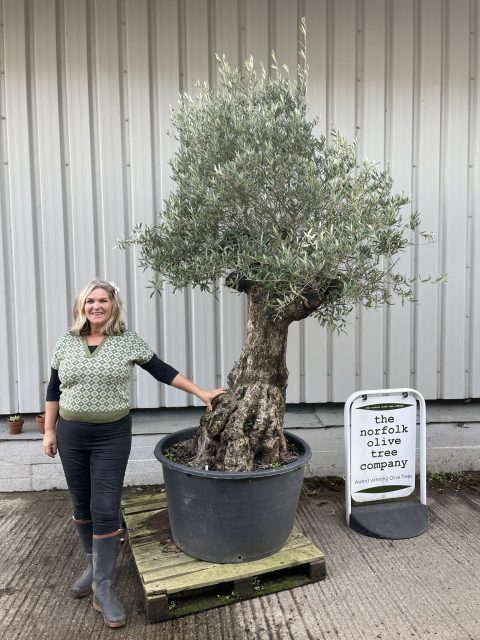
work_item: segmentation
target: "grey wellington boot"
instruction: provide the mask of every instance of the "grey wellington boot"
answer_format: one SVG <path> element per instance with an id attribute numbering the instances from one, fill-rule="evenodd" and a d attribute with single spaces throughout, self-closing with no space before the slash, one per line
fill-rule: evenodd
<path id="1" fill-rule="evenodd" d="M 118 550 L 120 543 L 120 537 L 118 535 L 106 538 L 93 538 L 93 607 L 102 613 L 105 623 L 110 627 L 114 628 L 123 626 L 126 622 L 126 614 L 121 604 L 118 600 L 114 592 L 113 587 L 116 561 Z"/>
<path id="2" fill-rule="evenodd" d="M 76 521 L 78 520 L 72 519 L 77 529 L 85 554 L 87 562 L 87 566 L 82 574 L 70 588 L 71 593 L 74 598 L 81 598 L 89 595 L 92 591 L 93 574 L 92 553 L 92 548 L 93 526 L 92 522 Z"/>

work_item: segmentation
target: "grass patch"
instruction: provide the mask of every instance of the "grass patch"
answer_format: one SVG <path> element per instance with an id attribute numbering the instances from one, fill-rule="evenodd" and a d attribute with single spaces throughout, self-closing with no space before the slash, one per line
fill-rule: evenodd
<path id="1" fill-rule="evenodd" d="M 308 565 L 302 565 L 297 567 L 287 568 L 280 571 L 276 571 L 251 578 L 251 592 L 244 595 L 236 595 L 233 583 L 224 583 L 178 593 L 169 603 L 169 609 L 168 618 L 175 618 L 253 598 L 295 588 L 313 582 L 308 573 Z"/>
<path id="2" fill-rule="evenodd" d="M 335 493 L 344 492 L 345 488 L 345 481 L 343 477 L 337 476 L 317 476 L 304 479 L 303 488 L 305 495 L 310 496 L 323 493 Z"/>
<path id="3" fill-rule="evenodd" d="M 457 491 L 471 489 L 480 490 L 480 471 L 461 471 L 453 473 L 433 472 L 427 472 L 427 486 L 430 490 L 437 491 Z M 307 497 L 328 493 L 337 493 L 344 492 L 345 488 L 345 481 L 343 477 L 337 476 L 326 476 L 324 477 L 317 477 L 305 478 L 303 487 L 304 493 Z M 420 482 L 417 474 L 415 485 L 418 489 Z"/>
<path id="4" fill-rule="evenodd" d="M 450 473 L 436 472 L 427 472 L 427 484 L 430 489 L 438 491 L 458 491 L 468 489 L 480 489 L 480 471 L 463 471 L 461 472 Z"/>

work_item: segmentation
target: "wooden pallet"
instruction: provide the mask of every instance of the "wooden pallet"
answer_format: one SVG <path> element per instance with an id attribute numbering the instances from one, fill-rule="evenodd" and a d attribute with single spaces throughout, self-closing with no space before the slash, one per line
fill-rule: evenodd
<path id="1" fill-rule="evenodd" d="M 121 504 L 129 541 L 144 590 L 144 598 L 147 617 L 150 622 L 160 621 L 299 586 L 323 579 L 325 575 L 325 561 L 323 553 L 311 543 L 296 527 L 285 546 L 277 553 L 261 560 L 237 564 L 215 564 L 195 559 L 181 552 L 171 538 L 165 492 L 157 490 L 153 493 L 124 499 Z"/>

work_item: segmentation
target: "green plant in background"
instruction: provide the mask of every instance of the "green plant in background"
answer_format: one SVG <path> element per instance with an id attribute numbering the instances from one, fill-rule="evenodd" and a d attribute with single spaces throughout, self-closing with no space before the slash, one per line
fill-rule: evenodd
<path id="1" fill-rule="evenodd" d="M 176 462 L 176 457 L 174 453 L 171 449 L 167 449 L 164 453 L 164 456 L 168 459 L 173 462 Z"/>
<path id="2" fill-rule="evenodd" d="M 7 422 L 10 434 L 16 435 L 22 432 L 24 421 L 20 414 L 12 414 L 7 418 Z"/>
<path id="3" fill-rule="evenodd" d="M 236 596 L 235 591 L 233 591 L 229 594 L 220 594 L 216 596 L 219 601 L 223 604 L 229 603 L 231 601 L 236 598 Z"/>
<path id="4" fill-rule="evenodd" d="M 418 231 L 418 214 L 407 215 L 408 196 L 392 192 L 392 177 L 371 162 L 358 162 L 356 147 L 333 131 L 329 140 L 314 133 L 315 121 L 307 119 L 307 65 L 300 65 L 294 82 L 274 63 L 269 74 L 250 57 L 241 70 L 231 69 L 224 58 L 218 58 L 219 84 L 215 92 L 203 84 L 194 98 L 184 93 L 172 118 L 179 146 L 170 164 L 176 188 L 167 199 L 159 221 L 151 226 L 137 225 L 130 238 L 119 243 L 124 248 L 135 243 L 140 249 L 140 266 L 154 270 L 153 286 L 160 292 L 165 281 L 180 290 L 188 285 L 214 293 L 225 285 L 248 297 L 248 325 L 244 348 L 228 377 L 229 393 L 220 397 L 202 419 L 192 449 L 193 467 L 237 471 L 282 464 L 288 457 L 283 425 L 288 374 L 285 359 L 289 324 L 311 316 L 330 328 L 341 330 L 357 302 L 368 308 L 390 303 L 393 297 L 414 300 L 410 278 L 394 270 L 398 257 Z"/>
<path id="5" fill-rule="evenodd" d="M 259 577 L 258 576 L 254 576 L 256 577 L 252 578 L 252 587 L 254 591 L 258 591 L 261 590 L 262 586 L 262 584 Z"/>

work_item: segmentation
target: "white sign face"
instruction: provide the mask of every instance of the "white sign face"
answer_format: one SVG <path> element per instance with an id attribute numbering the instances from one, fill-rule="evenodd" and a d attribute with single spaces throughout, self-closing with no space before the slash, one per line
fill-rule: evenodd
<path id="1" fill-rule="evenodd" d="M 363 502 L 407 496 L 413 492 L 415 485 L 416 429 L 416 400 L 411 396 L 373 396 L 369 395 L 365 401 L 361 396 L 353 402 L 351 408 L 350 450 L 351 454 L 350 479 L 351 498 L 358 502 Z"/>

